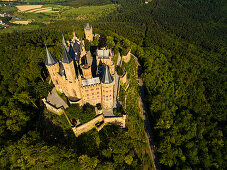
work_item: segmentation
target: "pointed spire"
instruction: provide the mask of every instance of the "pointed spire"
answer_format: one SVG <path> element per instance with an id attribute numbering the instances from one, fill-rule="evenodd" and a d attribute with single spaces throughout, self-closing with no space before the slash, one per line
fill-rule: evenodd
<path id="1" fill-rule="evenodd" d="M 65 46 L 67 46 L 66 43 L 63 33 L 62 36 L 62 44 Z"/>
<path id="2" fill-rule="evenodd" d="M 46 46 L 46 51 L 47 55 L 45 64 L 49 66 L 56 64 L 58 61 L 58 60 L 54 58 Z"/>
<path id="3" fill-rule="evenodd" d="M 85 28 L 86 30 L 90 30 L 91 28 L 92 27 L 88 24 L 90 23 L 87 23 Z"/>
<path id="4" fill-rule="evenodd" d="M 65 63 L 69 64 L 70 63 L 72 62 L 72 59 L 69 55 L 63 43 L 62 44 L 63 54 L 63 58 L 62 62 Z"/>
<path id="5" fill-rule="evenodd" d="M 109 66 L 107 65 L 106 64 L 105 68 L 101 81 L 103 84 L 108 84 L 112 83 L 114 79 L 111 75 L 109 71 Z"/>

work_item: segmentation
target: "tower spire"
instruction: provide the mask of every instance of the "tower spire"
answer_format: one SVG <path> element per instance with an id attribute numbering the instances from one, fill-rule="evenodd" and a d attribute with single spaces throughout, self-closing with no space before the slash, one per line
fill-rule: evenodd
<path id="1" fill-rule="evenodd" d="M 62 36 L 62 44 L 65 46 L 67 46 L 66 43 L 63 33 Z"/>
<path id="2" fill-rule="evenodd" d="M 64 45 L 64 43 L 62 43 L 63 57 L 62 63 L 63 61 L 63 63 L 67 63 L 68 64 L 72 62 L 72 59 L 69 55 Z"/>
<path id="3" fill-rule="evenodd" d="M 45 64 L 49 66 L 56 64 L 58 61 L 56 58 L 54 58 L 46 46 L 45 45 L 46 49 L 46 54 L 47 52 L 46 60 Z"/>
<path id="4" fill-rule="evenodd" d="M 108 84 L 112 83 L 114 79 L 111 75 L 109 71 L 109 67 L 107 64 L 105 67 L 105 70 L 102 77 L 101 82 L 104 84 Z"/>

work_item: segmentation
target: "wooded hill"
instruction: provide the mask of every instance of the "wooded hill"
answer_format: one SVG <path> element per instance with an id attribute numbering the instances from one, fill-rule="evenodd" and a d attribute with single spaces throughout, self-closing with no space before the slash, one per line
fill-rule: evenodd
<path id="1" fill-rule="evenodd" d="M 226 143 L 224 139 L 226 132 L 226 32 L 225 10 L 224 1 L 182 0 L 177 1 L 165 0 L 154 0 L 147 5 L 138 0 L 117 0 L 113 2 L 120 4 L 116 12 L 92 23 L 95 31 L 113 37 L 114 46 L 113 50 L 123 52 L 130 47 L 135 55 L 139 57 L 144 69 L 142 76 L 146 90 L 146 101 L 149 107 L 149 113 L 160 162 L 163 168 L 180 169 L 226 169 Z M 50 86 L 41 79 L 48 75 L 44 65 L 45 53 L 43 42 L 48 45 L 52 53 L 59 57 L 61 53 L 60 39 L 62 31 L 68 40 L 73 29 L 78 30 L 77 34 L 82 38 L 83 26 L 87 21 L 79 22 L 72 19 L 55 23 L 34 31 L 26 31 L 9 34 L 1 35 L 0 53 L 1 77 L 1 115 L 0 119 L 1 129 L 1 143 L 2 147 L 0 163 L 2 167 L 19 168 L 29 168 L 37 166 L 47 168 L 66 167 L 97 168 L 121 168 L 142 169 L 145 164 L 150 161 L 145 151 L 146 146 L 142 121 L 132 107 L 129 112 L 131 116 L 129 134 L 117 128 L 109 127 L 100 133 L 93 131 L 85 135 L 75 144 L 69 134 L 65 139 L 64 135 L 57 137 L 53 135 L 47 139 L 42 135 L 42 131 L 36 130 L 36 123 L 43 111 L 39 99 L 47 95 Z M 132 96 L 130 100 L 136 103 L 136 96 Z M 66 133 L 67 129 L 63 129 L 62 134 Z M 49 116 L 50 120 L 55 118 Z"/>

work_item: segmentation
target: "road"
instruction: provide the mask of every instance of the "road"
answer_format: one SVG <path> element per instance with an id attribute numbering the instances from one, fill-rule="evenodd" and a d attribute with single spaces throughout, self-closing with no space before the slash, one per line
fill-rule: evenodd
<path id="1" fill-rule="evenodd" d="M 157 152 L 155 148 L 154 141 L 154 137 L 152 135 L 151 125 L 149 119 L 148 114 L 146 110 L 148 110 L 145 108 L 147 108 L 143 99 L 145 98 L 144 91 L 143 81 L 142 80 L 140 76 L 142 72 L 142 68 L 139 62 L 137 57 L 132 54 L 131 54 L 134 58 L 137 63 L 138 73 L 137 77 L 138 79 L 139 89 L 140 99 L 141 111 L 143 118 L 144 122 L 144 126 L 147 138 L 147 142 L 149 143 L 149 148 L 153 163 L 155 170 L 159 170 L 161 169 L 159 163 L 157 155 Z"/>

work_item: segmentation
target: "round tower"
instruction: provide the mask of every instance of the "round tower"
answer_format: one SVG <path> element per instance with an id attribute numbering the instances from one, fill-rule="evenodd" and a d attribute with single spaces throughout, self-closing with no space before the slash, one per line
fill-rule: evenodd
<path id="1" fill-rule="evenodd" d="M 111 75 L 109 71 L 109 66 L 107 65 L 106 64 L 105 69 L 103 73 L 101 81 L 102 91 L 102 103 L 101 103 L 103 108 L 105 109 L 109 109 L 113 108 L 113 99 L 114 87 L 114 83 L 115 85 L 114 79 Z"/>
<path id="2" fill-rule="evenodd" d="M 59 69 L 60 69 L 58 60 L 54 57 L 52 55 L 48 49 L 47 48 L 46 46 L 46 54 L 47 52 L 46 60 L 45 64 L 48 70 L 52 81 L 58 91 L 62 91 L 59 83 L 58 76 Z"/>

